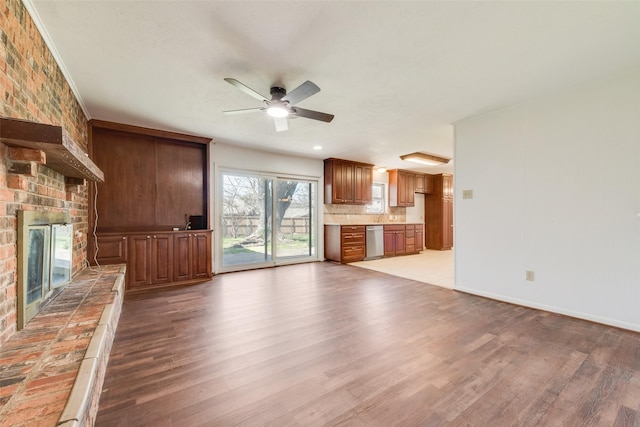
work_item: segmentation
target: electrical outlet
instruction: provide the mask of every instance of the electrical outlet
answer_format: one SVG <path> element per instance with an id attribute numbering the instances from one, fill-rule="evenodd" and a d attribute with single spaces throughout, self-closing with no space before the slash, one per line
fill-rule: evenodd
<path id="1" fill-rule="evenodd" d="M 528 281 L 533 281 L 535 280 L 535 276 L 534 271 L 526 271 L 526 275 L 525 273 L 526 279 Z"/>
<path id="2" fill-rule="evenodd" d="M 467 190 L 463 190 L 462 193 L 462 198 L 465 199 L 472 199 L 473 197 L 473 190 L 469 190 L 471 189 Z"/>

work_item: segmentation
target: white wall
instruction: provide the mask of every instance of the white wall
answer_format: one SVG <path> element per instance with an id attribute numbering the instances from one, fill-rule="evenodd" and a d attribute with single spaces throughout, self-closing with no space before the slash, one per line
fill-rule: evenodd
<path id="1" fill-rule="evenodd" d="M 455 125 L 455 273 L 457 289 L 481 295 L 640 331 L 640 71 L 575 91 L 464 119 Z M 464 189 L 473 189 L 474 199 L 461 200 Z M 535 271 L 535 281 L 525 281 L 525 270 Z"/>
<path id="2" fill-rule="evenodd" d="M 256 172 L 283 177 L 303 177 L 318 182 L 316 199 L 318 228 L 318 236 L 322 235 L 323 226 L 322 219 L 322 213 L 324 184 L 323 179 L 324 165 L 322 160 L 299 157 L 267 152 L 219 143 L 211 143 L 210 150 L 210 204 L 211 220 L 216 238 L 218 238 L 218 226 L 220 219 L 217 213 L 217 198 L 218 184 L 217 179 L 220 169 L 231 169 Z M 323 239 L 318 238 L 318 249 L 319 259 L 323 259 L 324 250 Z M 214 271 L 216 266 L 215 257 L 219 256 L 217 248 L 217 242 L 214 242 Z"/>
<path id="3" fill-rule="evenodd" d="M 425 194 L 416 193 L 414 197 L 414 207 L 406 207 L 406 223 L 424 223 L 425 205 Z"/>

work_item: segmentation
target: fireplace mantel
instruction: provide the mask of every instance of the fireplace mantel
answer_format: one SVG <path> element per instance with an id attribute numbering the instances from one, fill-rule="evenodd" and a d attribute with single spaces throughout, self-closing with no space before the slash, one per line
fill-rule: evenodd
<path id="1" fill-rule="evenodd" d="M 68 177 L 83 178 L 91 181 L 104 182 L 104 173 L 100 169 L 68 134 L 61 126 L 43 124 L 24 120 L 2 117 L 0 121 L 0 141 L 6 145 L 41 150 L 45 152 L 47 157 L 46 166 Z"/>

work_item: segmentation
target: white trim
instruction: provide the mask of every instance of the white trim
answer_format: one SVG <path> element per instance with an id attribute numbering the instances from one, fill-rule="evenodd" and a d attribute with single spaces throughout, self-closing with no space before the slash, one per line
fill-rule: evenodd
<path id="1" fill-rule="evenodd" d="M 22 2 L 52 55 L 75 96 L 77 101 L 85 115 L 86 119 L 88 120 L 92 119 L 76 85 L 71 77 L 71 74 L 65 65 L 51 37 L 45 27 L 36 9 L 31 0 L 22 0 Z"/>
<path id="2" fill-rule="evenodd" d="M 531 301 L 508 297 L 503 295 L 495 294 L 464 287 L 454 287 L 454 290 L 461 291 L 470 294 L 487 298 L 494 300 L 501 301 L 540 310 L 568 316 L 597 323 L 633 331 L 640 332 L 640 325 L 616 320 L 608 318 L 565 309 L 559 307 L 536 303 Z"/>

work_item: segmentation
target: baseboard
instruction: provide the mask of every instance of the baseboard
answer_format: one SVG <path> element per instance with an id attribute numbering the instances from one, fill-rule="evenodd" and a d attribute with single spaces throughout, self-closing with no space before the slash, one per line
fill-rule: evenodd
<path id="1" fill-rule="evenodd" d="M 590 314 L 566 309 L 559 307 L 542 304 L 520 299 L 464 287 L 455 286 L 454 290 L 499 301 L 505 302 L 530 308 L 537 309 L 558 314 L 589 321 L 619 328 L 636 332 L 640 332 L 640 325 Z"/>

